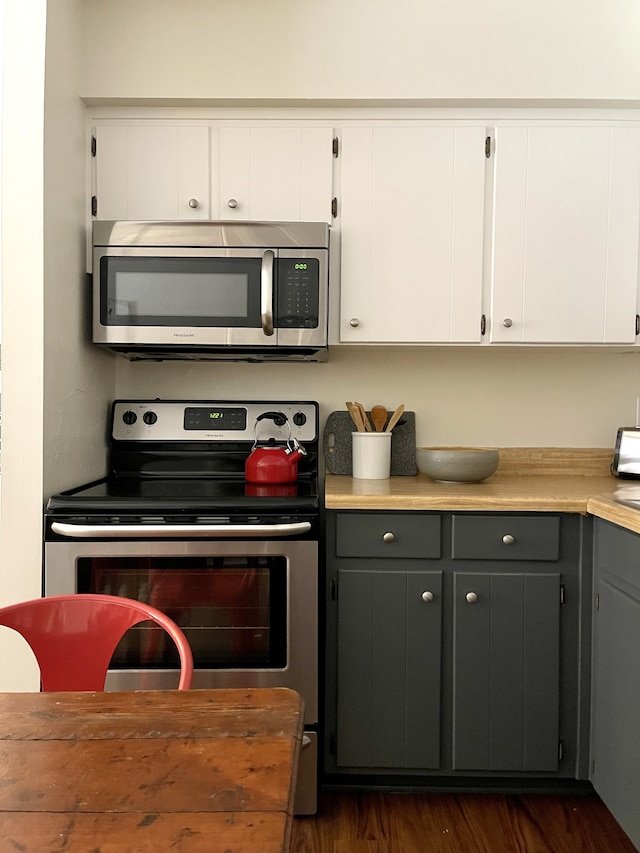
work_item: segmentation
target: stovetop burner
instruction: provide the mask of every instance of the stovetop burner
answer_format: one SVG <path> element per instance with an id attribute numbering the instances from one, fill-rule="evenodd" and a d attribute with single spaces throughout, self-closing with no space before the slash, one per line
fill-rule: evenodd
<path id="1" fill-rule="evenodd" d="M 48 501 L 46 514 L 49 519 L 114 518 L 126 515 L 128 520 L 170 517 L 197 524 L 200 517 L 253 518 L 272 521 L 318 515 L 320 506 L 318 475 L 318 404 L 313 402 L 149 401 L 116 400 L 112 407 L 109 455 L 110 474 L 106 477 L 54 495 Z M 244 480 L 244 464 L 255 444 L 257 418 L 266 411 L 277 411 L 283 418 L 260 420 L 258 440 L 285 444 L 290 434 L 308 450 L 295 482 L 282 484 L 251 484 Z"/>

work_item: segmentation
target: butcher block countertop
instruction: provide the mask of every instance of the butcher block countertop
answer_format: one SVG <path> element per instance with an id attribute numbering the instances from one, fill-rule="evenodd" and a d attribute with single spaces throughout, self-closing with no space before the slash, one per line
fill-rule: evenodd
<path id="1" fill-rule="evenodd" d="M 622 481 L 609 473 L 613 454 L 611 449 L 569 448 L 500 448 L 500 463 L 495 474 L 486 481 L 476 484 L 439 483 L 420 473 L 416 476 L 398 476 L 383 480 L 361 480 L 346 476 L 327 474 L 325 484 L 325 504 L 327 509 L 377 510 L 512 511 L 590 513 L 640 534 L 640 510 L 619 503 L 612 498 L 615 492 L 629 490 L 640 496 L 640 481 Z"/>

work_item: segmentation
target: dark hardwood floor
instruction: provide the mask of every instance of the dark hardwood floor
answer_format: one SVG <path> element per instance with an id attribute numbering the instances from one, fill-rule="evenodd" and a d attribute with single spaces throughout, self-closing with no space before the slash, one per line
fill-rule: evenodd
<path id="1" fill-rule="evenodd" d="M 298 817 L 294 822 L 292 853 L 635 853 L 635 849 L 599 798 L 593 795 L 577 796 L 405 793 L 328 792 L 320 794 L 318 815 L 311 817 Z"/>

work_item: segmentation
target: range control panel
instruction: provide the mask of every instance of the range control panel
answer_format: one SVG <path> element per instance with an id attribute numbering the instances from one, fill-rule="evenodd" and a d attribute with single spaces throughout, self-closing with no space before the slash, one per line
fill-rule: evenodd
<path id="1" fill-rule="evenodd" d="M 112 438 L 117 441 L 155 441 L 172 442 L 223 441 L 236 442 L 257 440 L 261 443 L 273 438 L 279 442 L 285 442 L 291 437 L 302 443 L 318 441 L 319 407 L 314 401 L 255 401 L 247 402 L 231 401 L 115 400 L 112 407 Z"/>

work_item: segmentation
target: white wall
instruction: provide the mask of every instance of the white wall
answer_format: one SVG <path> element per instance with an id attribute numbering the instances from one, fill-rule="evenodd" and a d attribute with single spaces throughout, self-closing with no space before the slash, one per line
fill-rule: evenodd
<path id="1" fill-rule="evenodd" d="M 2 243 L 3 360 L 2 439 L 2 506 L 0 552 L 0 604 L 41 595 L 43 502 L 50 492 L 105 473 L 104 426 L 108 402 L 114 394 L 114 361 L 86 344 L 86 284 L 84 275 L 85 145 L 84 111 L 78 96 L 78 68 L 81 14 L 78 0 L 5 0 L 5 60 L 3 118 Z M 0 646 L 0 690 L 38 689 L 37 671 L 22 641 L 3 636 Z M 23 651 L 15 658 L 13 654 L 14 642 Z"/>
<path id="2" fill-rule="evenodd" d="M 82 95 L 95 99 L 307 99 L 640 99 L 640 4 L 635 0 L 538 0 L 528 3 L 516 0 L 257 0 L 85 0 L 85 68 Z"/>

